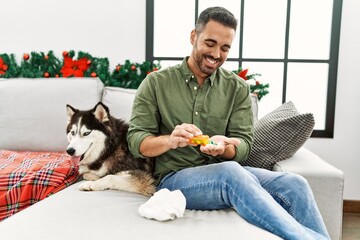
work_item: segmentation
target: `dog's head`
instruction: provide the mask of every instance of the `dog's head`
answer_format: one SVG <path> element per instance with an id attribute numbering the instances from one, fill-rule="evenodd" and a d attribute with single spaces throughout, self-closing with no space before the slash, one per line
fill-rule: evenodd
<path id="1" fill-rule="evenodd" d="M 104 103 L 99 102 L 93 109 L 85 111 L 81 111 L 69 105 L 66 106 L 68 119 L 66 133 L 67 131 L 67 139 L 69 143 L 67 147 L 66 151 L 69 155 L 77 157 L 81 157 L 81 160 L 85 158 L 97 159 L 97 158 L 101 153 L 104 148 L 106 139 L 107 138 L 106 134 L 110 116 L 108 107 L 103 104 Z"/>

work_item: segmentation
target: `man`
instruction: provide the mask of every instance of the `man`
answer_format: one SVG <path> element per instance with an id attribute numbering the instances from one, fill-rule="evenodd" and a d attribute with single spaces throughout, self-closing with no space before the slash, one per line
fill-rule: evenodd
<path id="1" fill-rule="evenodd" d="M 134 102 L 128 135 L 129 147 L 133 154 L 139 157 L 155 157 L 155 176 L 158 189 L 181 190 L 186 198 L 187 209 L 207 210 L 229 208 L 234 208 L 244 219 L 285 239 L 328 239 L 329 237 L 307 182 L 301 177 L 295 174 L 277 173 L 262 169 L 243 167 L 238 163 L 246 159 L 250 152 L 253 139 L 253 122 L 249 87 L 242 79 L 221 67 L 227 58 L 237 27 L 237 19 L 227 10 L 220 7 L 213 7 L 203 11 L 200 15 L 195 28 L 189 37 L 193 48 L 190 56 L 185 58 L 183 63 L 148 75 L 139 88 Z M 209 135 L 214 143 L 203 146 L 196 146 L 189 143 L 189 139 L 203 134 Z"/>

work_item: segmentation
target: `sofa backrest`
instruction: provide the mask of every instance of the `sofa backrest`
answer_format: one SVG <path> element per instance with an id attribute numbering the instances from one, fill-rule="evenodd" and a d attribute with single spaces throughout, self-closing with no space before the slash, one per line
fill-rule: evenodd
<path id="1" fill-rule="evenodd" d="M 41 78 L 29 79 L 19 78 L 17 79 L 0 79 L 0 149 L 35 151 L 65 151 L 67 145 L 66 134 L 66 125 L 67 121 L 66 110 L 66 104 L 69 104 L 76 108 L 83 109 L 89 109 L 94 107 L 97 102 L 101 101 L 104 85 L 98 78 Z"/>
<path id="2" fill-rule="evenodd" d="M 127 89 L 116 87 L 105 87 L 103 95 L 102 102 L 109 107 L 111 115 L 117 118 L 120 118 L 128 122 L 130 120 L 133 103 L 136 93 L 136 89 Z M 254 118 L 254 122 L 258 120 L 258 103 L 257 96 L 252 94 L 251 96 L 252 104 L 252 110 Z"/>
<path id="3" fill-rule="evenodd" d="M 0 79 L 0 149 L 24 151 L 65 151 L 67 145 L 66 132 L 66 125 L 67 121 L 66 110 L 66 103 L 80 110 L 87 110 L 93 108 L 100 100 L 109 107 L 111 115 L 117 118 L 120 118 L 128 122 L 130 120 L 133 102 L 137 90 L 114 87 L 104 87 L 103 83 L 97 78 L 39 78 L 31 79 L 20 78 L 16 79 Z M 254 117 L 257 118 L 257 98 L 252 95 Z"/>
<path id="4" fill-rule="evenodd" d="M 105 87 L 104 90 L 103 94 L 102 101 L 109 109 L 110 110 L 110 114 L 114 117 L 123 119 L 127 122 L 130 120 L 133 103 L 136 94 L 136 90 L 134 89 L 129 89 L 114 87 Z"/>

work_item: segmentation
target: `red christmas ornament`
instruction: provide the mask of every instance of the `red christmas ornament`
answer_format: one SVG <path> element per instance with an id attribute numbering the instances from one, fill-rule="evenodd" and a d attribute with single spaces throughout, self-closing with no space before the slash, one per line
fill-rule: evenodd
<path id="1" fill-rule="evenodd" d="M 87 65 L 90 65 L 92 63 L 91 60 L 88 60 L 87 63 Z"/>
<path id="2" fill-rule="evenodd" d="M 50 75 L 48 72 L 44 72 L 44 77 L 48 78 Z"/>
<path id="3" fill-rule="evenodd" d="M 56 74 L 55 77 L 58 78 L 59 78 L 59 74 Z"/>
<path id="4" fill-rule="evenodd" d="M 136 70 L 136 66 L 134 65 L 132 65 L 131 68 L 131 70 L 134 70 L 132 71 Z"/>
<path id="5" fill-rule="evenodd" d="M 117 65 L 116 67 L 116 71 L 119 72 L 121 68 L 121 65 Z"/>
<path id="6" fill-rule="evenodd" d="M 23 56 L 23 58 L 25 61 L 29 60 L 30 57 L 29 54 L 25 53 Z"/>
<path id="7" fill-rule="evenodd" d="M 91 78 L 92 76 L 93 78 L 97 76 L 98 75 L 94 72 L 92 72 L 91 74 Z"/>
<path id="8" fill-rule="evenodd" d="M 49 58 L 48 54 L 47 56 L 46 54 L 44 57 L 45 60 L 48 60 Z"/>

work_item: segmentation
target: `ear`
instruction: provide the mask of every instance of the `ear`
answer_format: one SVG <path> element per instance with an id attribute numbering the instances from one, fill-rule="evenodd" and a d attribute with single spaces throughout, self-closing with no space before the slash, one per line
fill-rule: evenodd
<path id="1" fill-rule="evenodd" d="M 193 46 L 194 46 L 196 39 L 196 31 L 194 28 L 191 32 L 190 37 L 190 41 Z"/>
<path id="2" fill-rule="evenodd" d="M 69 105 L 66 105 L 67 115 L 67 123 L 68 123 L 70 122 L 73 115 L 77 112 L 78 112 L 78 110 Z"/>
<path id="3" fill-rule="evenodd" d="M 109 111 L 108 107 L 101 102 L 100 102 L 94 107 L 93 111 L 92 111 L 96 118 L 97 119 L 102 123 L 110 121 L 109 120 Z"/>

